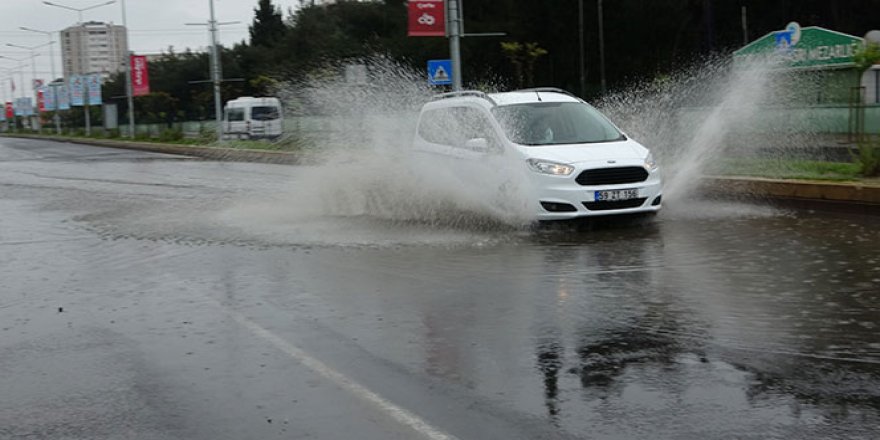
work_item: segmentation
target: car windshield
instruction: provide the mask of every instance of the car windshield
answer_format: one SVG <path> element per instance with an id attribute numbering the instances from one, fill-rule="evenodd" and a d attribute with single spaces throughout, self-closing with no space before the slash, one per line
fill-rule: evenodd
<path id="1" fill-rule="evenodd" d="M 270 120 L 279 119 L 279 111 L 277 107 L 269 106 L 256 106 L 252 108 L 252 119 L 260 121 L 265 120 Z"/>
<path id="2" fill-rule="evenodd" d="M 624 140 L 625 136 L 596 109 L 581 102 L 539 102 L 495 107 L 492 111 L 510 140 L 518 144 L 534 146 L 604 142 Z"/>

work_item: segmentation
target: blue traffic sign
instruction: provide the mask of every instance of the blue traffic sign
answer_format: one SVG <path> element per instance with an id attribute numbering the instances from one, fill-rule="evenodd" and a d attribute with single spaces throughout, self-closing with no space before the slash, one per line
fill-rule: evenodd
<path id="1" fill-rule="evenodd" d="M 452 61 L 449 59 L 444 59 L 440 60 L 429 60 L 427 64 L 428 76 L 429 85 L 448 85 L 452 84 Z"/>

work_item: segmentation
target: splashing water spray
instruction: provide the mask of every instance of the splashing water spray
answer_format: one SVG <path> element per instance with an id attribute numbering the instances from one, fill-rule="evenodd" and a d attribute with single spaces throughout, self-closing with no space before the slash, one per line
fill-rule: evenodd
<path id="1" fill-rule="evenodd" d="M 339 75 L 345 65 L 329 68 L 302 82 L 286 85 L 279 93 L 291 108 L 298 109 L 301 136 L 317 152 L 319 165 L 298 170 L 295 193 L 298 215 L 312 217 L 366 217 L 397 222 L 409 222 L 457 228 L 520 227 L 530 222 L 529 211 L 534 203 L 529 197 L 525 167 L 512 164 L 485 178 L 481 185 L 464 184 L 454 170 L 413 154 L 411 146 L 420 107 L 435 94 L 421 73 L 385 57 L 374 57 L 362 61 L 369 69 L 370 83 L 350 83 Z M 664 202 L 674 207 L 688 200 L 699 185 L 705 165 L 720 158 L 732 137 L 742 141 L 753 126 L 770 91 L 775 88 L 771 66 L 763 64 L 734 69 L 729 61 L 712 60 L 670 76 L 611 95 L 593 104 L 629 134 L 655 152 L 664 170 Z M 755 138 L 754 145 L 766 146 L 765 138 Z"/>

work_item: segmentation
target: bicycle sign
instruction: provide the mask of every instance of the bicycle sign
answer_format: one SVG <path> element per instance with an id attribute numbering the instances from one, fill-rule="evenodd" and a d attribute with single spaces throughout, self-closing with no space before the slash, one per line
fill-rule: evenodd
<path id="1" fill-rule="evenodd" d="M 425 37 L 437 36 L 442 37 L 446 36 L 446 9 L 445 0 L 409 0 L 408 5 L 408 36 Z"/>

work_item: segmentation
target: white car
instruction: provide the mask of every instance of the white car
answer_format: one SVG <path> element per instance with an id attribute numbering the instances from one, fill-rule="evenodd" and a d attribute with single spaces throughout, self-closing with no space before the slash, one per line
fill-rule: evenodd
<path id="1" fill-rule="evenodd" d="M 430 154 L 432 158 L 454 162 L 451 167 L 466 170 L 461 174 L 470 177 L 486 173 L 524 176 L 528 189 L 528 207 L 534 220 L 562 220 L 583 217 L 620 214 L 655 213 L 661 209 L 662 184 L 658 165 L 648 149 L 628 137 L 596 109 L 563 89 L 539 88 L 509 92 L 488 94 L 476 91 L 455 92 L 438 95 L 421 109 L 414 146 L 417 152 Z"/>

